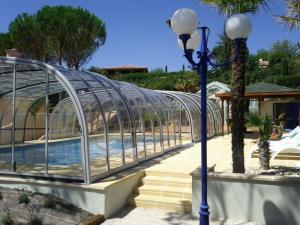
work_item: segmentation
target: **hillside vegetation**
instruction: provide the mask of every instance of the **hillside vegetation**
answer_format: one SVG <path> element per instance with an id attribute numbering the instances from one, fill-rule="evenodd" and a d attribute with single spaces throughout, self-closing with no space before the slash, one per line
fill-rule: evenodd
<path id="1" fill-rule="evenodd" d="M 287 40 L 284 40 L 273 44 L 268 50 L 260 50 L 255 54 L 250 54 L 248 57 L 247 69 L 246 74 L 247 85 L 259 82 L 266 82 L 285 86 L 300 89 L 300 43 L 293 43 Z M 197 74 L 193 71 L 186 71 L 172 72 L 166 73 L 162 69 L 147 73 L 121 74 L 113 77 L 113 79 L 126 82 L 132 83 L 145 88 L 161 90 L 171 90 L 191 92 L 193 93 L 199 90 L 199 79 Z M 219 81 L 228 84 L 231 82 L 231 69 L 230 66 L 214 70 L 209 70 L 207 79 L 208 83 L 214 81 Z M 213 53 L 217 55 L 216 60 L 223 61 L 228 57 L 227 49 L 223 47 L 222 43 L 213 49 Z M 269 66 L 264 68 L 259 65 L 259 60 L 261 59 L 269 62 Z M 96 72 L 101 73 L 101 69 L 93 67 L 89 70 Z"/>

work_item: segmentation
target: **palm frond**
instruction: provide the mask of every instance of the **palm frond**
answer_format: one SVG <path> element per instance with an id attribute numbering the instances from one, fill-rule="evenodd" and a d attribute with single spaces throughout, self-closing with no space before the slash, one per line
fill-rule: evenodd
<path id="1" fill-rule="evenodd" d="M 261 126 L 262 122 L 262 119 L 257 115 L 253 113 L 248 113 L 248 115 L 247 113 L 245 117 L 246 119 L 246 126 L 249 127 L 257 127 Z"/>
<path id="2" fill-rule="evenodd" d="M 268 7 L 267 2 L 269 1 L 265 0 L 198 0 L 201 2 L 205 4 L 209 5 L 214 8 L 218 11 L 218 13 L 226 15 L 231 15 L 237 13 L 250 13 L 254 14 L 258 13 L 259 9 L 264 8 L 262 9 L 267 9 Z"/>
<path id="3" fill-rule="evenodd" d="M 300 0 L 286 0 L 287 9 L 286 10 L 286 15 L 276 16 L 275 15 L 275 19 L 284 25 L 285 29 L 289 30 L 296 29 L 300 29 Z"/>
<path id="4" fill-rule="evenodd" d="M 260 138 L 265 141 L 266 141 L 270 138 L 272 131 L 273 125 L 271 117 L 270 117 L 267 115 L 266 115 L 261 118 L 261 124 L 259 128 Z"/>
<path id="5" fill-rule="evenodd" d="M 261 116 L 259 116 L 253 113 L 248 113 L 245 118 L 246 118 L 246 126 L 249 127 L 255 127 L 259 129 L 259 138 L 264 141 L 267 141 L 270 137 L 272 133 L 273 126 L 273 122 L 271 117 L 267 115 Z"/>

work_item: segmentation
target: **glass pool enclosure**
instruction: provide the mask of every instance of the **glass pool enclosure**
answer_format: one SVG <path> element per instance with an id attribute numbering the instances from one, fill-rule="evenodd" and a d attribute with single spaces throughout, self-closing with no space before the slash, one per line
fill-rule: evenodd
<path id="1" fill-rule="evenodd" d="M 0 174 L 75 180 L 89 183 L 129 167 L 183 145 L 200 140 L 200 96 L 192 94 L 179 92 L 159 91 L 144 89 L 128 83 L 113 81 L 103 76 L 91 72 L 68 69 L 61 66 L 49 64 L 31 60 L 1 57 L 0 62 Z M 208 137 L 221 133 L 221 116 L 219 108 L 214 102 L 208 100 Z"/>

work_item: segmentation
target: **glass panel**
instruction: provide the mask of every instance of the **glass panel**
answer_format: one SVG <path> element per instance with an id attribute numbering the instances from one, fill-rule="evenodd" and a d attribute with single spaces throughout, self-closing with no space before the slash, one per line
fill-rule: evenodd
<path id="1" fill-rule="evenodd" d="M 15 153 L 16 171 L 19 172 L 25 173 L 44 174 L 45 170 L 45 113 L 46 73 L 44 72 L 38 71 L 38 75 L 32 72 L 33 68 L 16 65 L 16 106 L 15 129 L 16 127 L 15 136 Z"/>
<path id="2" fill-rule="evenodd" d="M 123 127 L 123 135 L 124 149 L 125 163 L 130 163 L 134 161 L 134 153 L 133 142 L 132 131 L 128 111 L 120 96 L 115 90 L 111 89 L 109 89 L 109 91 L 114 99 L 117 109 L 118 107 L 118 112 L 119 112 Z"/>
<path id="3" fill-rule="evenodd" d="M 146 150 L 145 139 L 145 134 L 144 129 L 145 129 L 142 116 L 142 110 L 138 104 L 137 99 L 134 99 L 125 88 L 124 90 L 123 88 L 122 92 L 126 97 L 127 99 L 132 112 L 133 123 L 135 128 L 136 136 L 137 150 L 138 158 L 142 158 L 145 157 Z"/>
<path id="4" fill-rule="evenodd" d="M 164 115 L 161 109 L 162 108 L 158 106 L 160 105 L 157 100 L 157 99 L 154 98 L 150 90 L 142 89 L 145 94 L 145 98 L 148 103 L 149 103 L 149 107 L 152 109 L 149 113 L 149 116 L 152 121 L 154 129 L 155 139 L 155 147 L 156 153 L 161 152 L 163 149 L 163 145 L 162 147 L 164 135 L 163 130 L 164 128 L 162 124 L 164 121 Z"/>
<path id="5" fill-rule="evenodd" d="M 134 85 L 122 82 L 117 82 L 120 86 L 122 92 L 127 96 L 127 92 L 130 96 L 130 98 L 134 99 L 136 105 L 140 115 L 140 121 L 143 123 L 140 125 L 144 130 L 144 134 L 140 134 L 138 131 L 136 132 L 137 136 L 137 141 L 138 157 L 139 159 L 155 154 L 155 147 L 154 142 L 155 144 L 154 125 L 153 116 L 151 115 L 156 115 L 152 104 L 143 91 Z M 160 139 L 159 135 L 156 139 L 159 143 Z"/>
<path id="6" fill-rule="evenodd" d="M 82 160 L 82 148 L 80 127 L 76 111 L 73 103 L 68 95 L 64 90 L 60 83 L 59 84 L 53 74 L 49 74 L 49 132 L 48 155 L 48 173 L 52 175 L 59 175 L 75 177 L 83 177 Z"/>
<path id="7" fill-rule="evenodd" d="M 12 158 L 11 154 L 12 150 L 11 146 L 12 142 L 11 138 L 12 136 L 12 132 L 13 98 L 13 92 L 12 94 L 13 86 L 13 67 L 11 66 L 1 65 L 0 70 L 1 68 L 0 81 L 0 171 L 7 171 L 12 169 Z"/>

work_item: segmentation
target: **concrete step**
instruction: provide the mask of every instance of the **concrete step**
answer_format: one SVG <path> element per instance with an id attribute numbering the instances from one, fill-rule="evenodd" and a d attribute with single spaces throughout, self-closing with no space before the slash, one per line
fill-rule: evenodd
<path id="1" fill-rule="evenodd" d="M 168 177 L 185 178 L 189 178 L 191 177 L 189 173 L 181 173 L 169 171 L 150 170 L 145 170 L 146 177 L 147 176 L 151 176 Z"/>
<path id="2" fill-rule="evenodd" d="M 144 185 L 148 185 L 164 187 L 164 186 L 169 187 L 174 187 L 187 188 L 191 188 L 192 186 L 192 178 L 183 178 L 171 177 L 149 176 L 145 176 L 141 181 L 142 184 Z"/>
<path id="3" fill-rule="evenodd" d="M 170 197 L 142 195 L 137 195 L 139 196 L 134 196 L 129 199 L 128 201 L 129 205 L 138 207 L 149 208 L 155 208 L 167 210 L 175 212 L 186 213 L 191 213 L 192 205 L 191 201 L 186 199 Z"/>
<path id="4" fill-rule="evenodd" d="M 136 189 L 136 194 L 145 195 L 151 195 L 157 197 L 157 196 L 168 197 L 181 198 L 186 199 L 191 201 L 192 199 L 192 190 L 191 188 L 173 187 L 163 186 L 163 187 L 156 185 L 143 185 Z"/>

